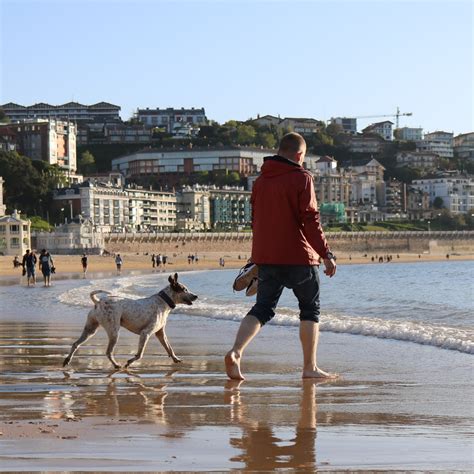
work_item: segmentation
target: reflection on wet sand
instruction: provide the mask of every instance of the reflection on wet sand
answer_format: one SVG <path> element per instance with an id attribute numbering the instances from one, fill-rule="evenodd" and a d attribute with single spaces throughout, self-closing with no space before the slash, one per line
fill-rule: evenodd
<path id="1" fill-rule="evenodd" d="M 240 386 L 242 381 L 228 383 L 225 388 L 225 400 L 230 404 L 230 420 L 241 427 L 242 433 L 240 437 L 232 437 L 229 444 L 242 451 L 239 455 L 233 457 L 230 461 L 243 463 L 248 470 L 304 469 L 316 469 L 316 387 L 319 382 L 312 380 L 303 380 L 298 413 L 294 415 L 296 419 L 294 427 L 290 424 L 282 435 L 271 419 L 256 419 L 247 415 L 245 398 L 253 395 L 241 396 Z"/>

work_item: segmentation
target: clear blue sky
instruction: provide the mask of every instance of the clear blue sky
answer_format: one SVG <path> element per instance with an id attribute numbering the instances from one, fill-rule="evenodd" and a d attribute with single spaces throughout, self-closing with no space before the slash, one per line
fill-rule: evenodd
<path id="1" fill-rule="evenodd" d="M 104 100 L 122 106 L 122 118 L 127 119 L 137 107 L 205 107 L 208 117 L 222 123 L 230 119 L 244 120 L 259 114 L 308 117 L 327 120 L 332 116 L 363 116 L 395 113 L 397 106 L 414 117 L 402 117 L 401 126 L 423 126 L 425 131 L 444 130 L 459 133 L 473 131 L 473 5 L 471 1 L 303 1 L 232 1 L 68 0 L 55 1 L 1 0 L 1 62 L 0 103 L 13 101 L 25 105 L 41 102 L 59 104 L 73 100 L 87 104 Z M 361 127 L 379 119 L 359 120 Z"/>

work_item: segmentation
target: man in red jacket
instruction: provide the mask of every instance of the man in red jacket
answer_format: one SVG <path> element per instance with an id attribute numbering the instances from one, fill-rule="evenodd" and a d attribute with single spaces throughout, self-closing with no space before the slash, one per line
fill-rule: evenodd
<path id="1" fill-rule="evenodd" d="M 306 151 L 305 139 L 297 133 L 289 133 L 281 139 L 278 155 L 265 158 L 259 178 L 255 182 L 252 194 L 253 234 L 252 261 L 258 265 L 258 287 L 256 303 L 242 321 L 233 347 L 225 357 L 226 372 L 231 379 L 244 380 L 240 367 L 244 349 L 257 334 L 263 325 L 273 318 L 275 310 L 284 287 L 291 288 L 298 300 L 300 311 L 300 338 L 304 356 L 303 378 L 336 378 L 335 374 L 330 374 L 317 367 L 316 354 L 319 335 L 319 280 L 318 267 L 321 256 L 325 266 L 325 274 L 331 278 L 336 272 L 335 258 L 330 250 L 322 229 L 319 219 L 312 175 L 302 167 Z"/>

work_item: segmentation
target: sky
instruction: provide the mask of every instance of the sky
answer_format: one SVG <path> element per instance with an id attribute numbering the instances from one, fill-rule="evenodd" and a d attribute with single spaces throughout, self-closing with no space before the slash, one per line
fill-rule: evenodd
<path id="1" fill-rule="evenodd" d="M 427 132 L 441 130 L 462 133 L 474 131 L 473 72 L 473 3 L 469 0 L 373 1 L 222 0 L 218 1 L 102 0 L 0 0 L 0 104 L 11 102 L 27 105 L 42 102 L 58 105 L 72 100 L 85 104 L 107 101 L 122 107 L 121 117 L 128 120 L 137 108 L 204 107 L 208 118 L 222 123 L 228 120 L 245 120 L 268 114 L 284 117 L 309 117 L 324 120 L 339 116 L 354 117 L 369 116 L 374 118 L 358 119 L 359 128 L 378 121 L 396 119 L 376 116 L 395 114 L 397 107 L 414 115 L 400 117 L 400 126 L 421 127 Z"/>

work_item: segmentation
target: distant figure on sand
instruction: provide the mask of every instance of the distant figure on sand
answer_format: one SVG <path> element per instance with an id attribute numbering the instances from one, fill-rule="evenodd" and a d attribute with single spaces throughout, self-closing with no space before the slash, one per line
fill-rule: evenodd
<path id="1" fill-rule="evenodd" d="M 23 276 L 26 272 L 27 280 L 27 285 L 30 286 L 30 282 L 34 286 L 36 282 L 36 275 L 35 277 L 37 259 L 34 252 L 27 249 L 23 257 L 22 261 L 23 271 Z"/>
<path id="2" fill-rule="evenodd" d="M 18 255 L 16 255 L 13 260 L 13 267 L 16 268 L 22 265 L 20 264 L 22 263 L 20 263 Z"/>
<path id="3" fill-rule="evenodd" d="M 83 278 L 86 278 L 86 274 L 88 265 L 88 258 L 86 254 L 84 253 L 81 259 L 81 261 L 83 272 Z"/>
<path id="4" fill-rule="evenodd" d="M 152 264 L 152 268 L 155 268 L 156 263 L 155 254 L 152 254 L 151 259 Z"/>
<path id="5" fill-rule="evenodd" d="M 265 158 L 260 175 L 255 182 L 252 193 L 253 232 L 252 255 L 251 260 L 258 265 L 258 290 L 255 304 L 241 322 L 233 347 L 225 356 L 225 365 L 227 374 L 231 379 L 244 380 L 240 367 L 243 353 L 247 346 L 258 333 L 262 326 L 274 317 L 277 304 L 284 288 L 291 288 L 298 301 L 300 310 L 300 336 L 304 361 L 302 377 L 307 378 L 332 379 L 338 376 L 322 371 L 317 365 L 316 354 L 319 335 L 319 317 L 320 313 L 318 261 L 321 255 L 325 266 L 325 274 L 331 278 L 336 272 L 335 258 L 330 250 L 320 223 L 312 175 L 303 168 L 306 149 L 306 143 L 302 136 L 296 133 L 288 133 L 281 139 L 278 155 Z"/>
<path id="6" fill-rule="evenodd" d="M 123 261 L 120 255 L 121 254 L 117 254 L 115 258 L 115 261 L 117 270 L 117 274 L 119 275 L 121 274 L 122 264 L 123 266 Z"/>
<path id="7" fill-rule="evenodd" d="M 46 251 L 46 249 L 42 249 L 39 258 L 39 267 L 43 275 L 44 281 L 44 286 L 49 288 L 50 284 L 50 280 L 53 264 L 54 266 L 53 260 L 49 252 Z"/>

